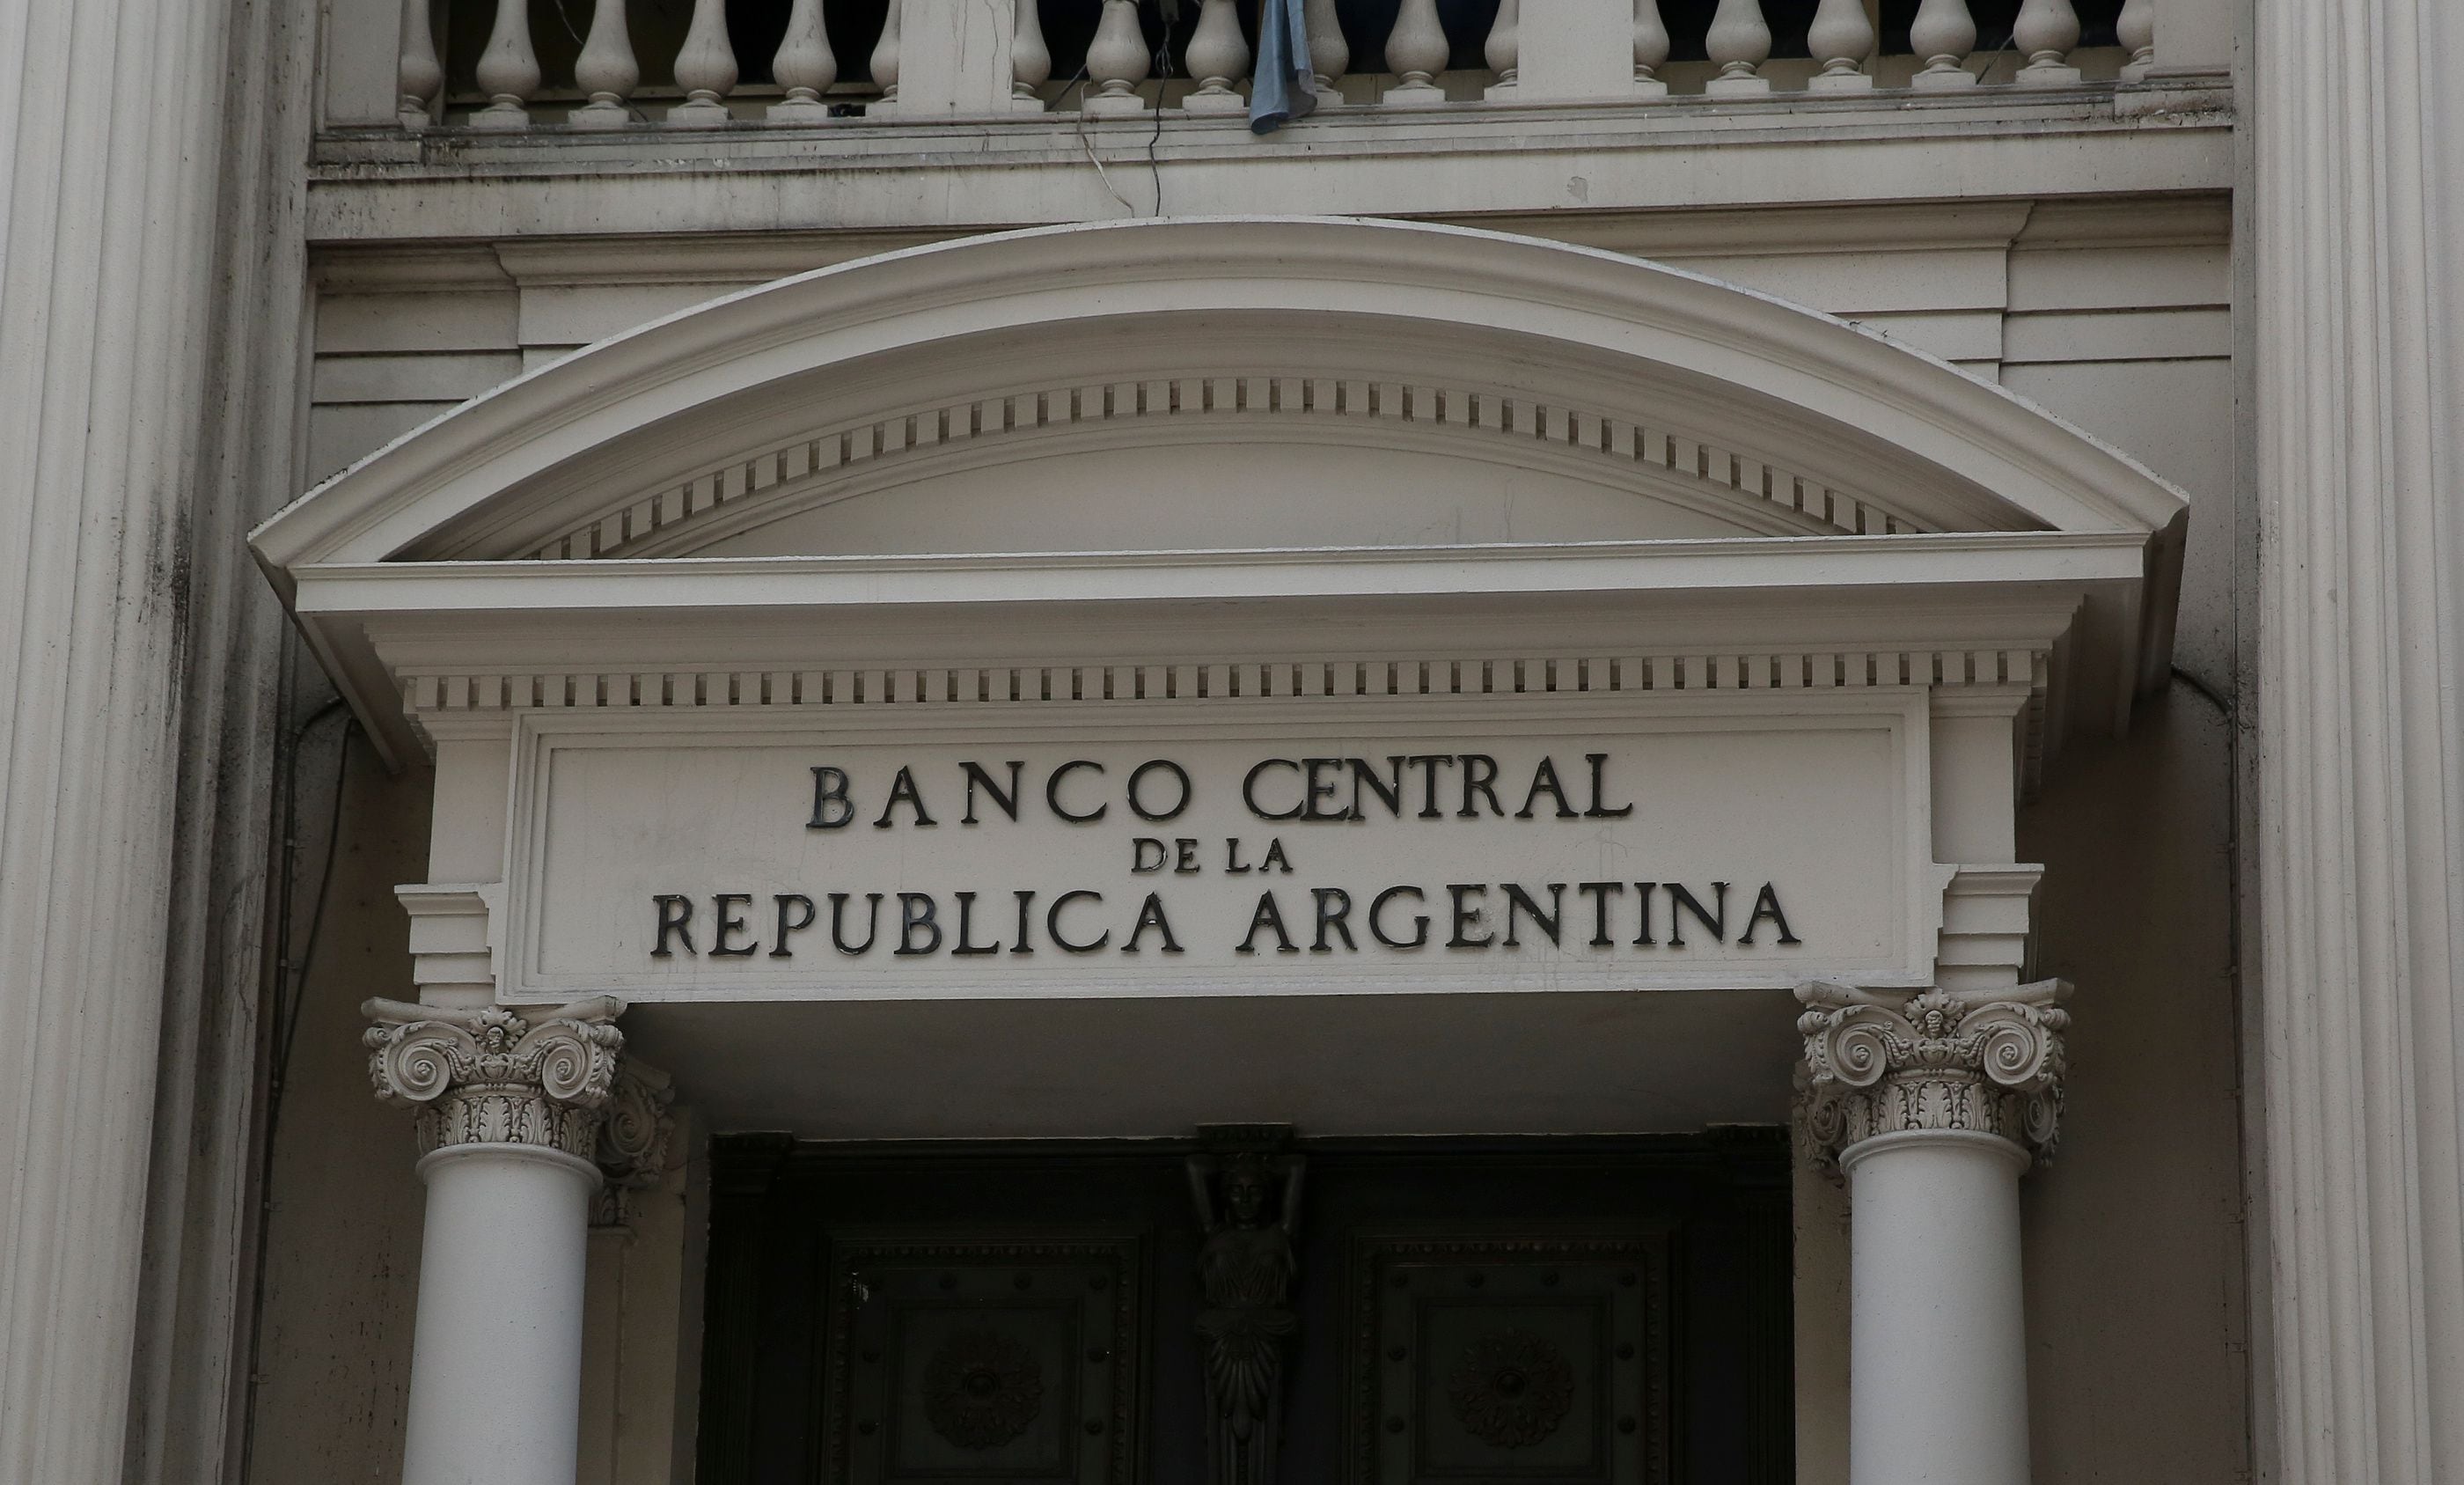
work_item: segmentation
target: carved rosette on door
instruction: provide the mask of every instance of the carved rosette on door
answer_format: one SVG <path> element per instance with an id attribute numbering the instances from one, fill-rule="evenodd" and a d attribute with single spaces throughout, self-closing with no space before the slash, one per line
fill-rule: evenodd
<path id="1" fill-rule="evenodd" d="M 839 1485 L 968 1481 L 1021 1485 L 1124 1485 L 1136 1477 L 1142 1272 L 1138 1242 L 1131 1237 L 1058 1238 L 1043 1242 L 840 1237 L 831 1242 L 827 1270 L 832 1287 L 825 1365 L 829 1425 L 823 1478 Z"/>
<path id="2" fill-rule="evenodd" d="M 1645 1232 L 1557 1238 L 1369 1235 L 1354 1240 L 1349 1274 L 1351 1477 L 1364 1485 L 1508 1478 L 1530 1485 L 1658 1485 L 1671 1478 L 1672 1417 L 1668 1248 L 1664 1233 Z"/>

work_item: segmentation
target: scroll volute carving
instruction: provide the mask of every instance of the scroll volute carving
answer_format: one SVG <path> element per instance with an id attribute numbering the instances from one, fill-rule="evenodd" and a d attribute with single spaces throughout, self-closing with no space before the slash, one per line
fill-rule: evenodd
<path id="1" fill-rule="evenodd" d="M 1965 990 L 1877 991 L 1819 982 L 1799 989 L 1804 1057 L 1797 1071 L 1801 1128 L 1815 1154 L 1827 1162 L 1870 1138 L 1935 1129 L 1974 1132 L 2005 1138 L 2041 1161 L 2052 1158 L 2057 1135 L 2066 1068 L 2067 982 L 2049 980 L 2017 986 Z"/>
<path id="2" fill-rule="evenodd" d="M 1288 1351 L 1299 1325 L 1289 1298 L 1297 1272 L 1295 1242 L 1302 1208 L 1306 1158 L 1288 1149 L 1289 1130 L 1282 1126 L 1220 1126 L 1200 1131 L 1207 1148 L 1188 1161 L 1189 1183 L 1204 1236 L 1199 1257 L 1201 1305 L 1197 1323 L 1206 1370 L 1209 1485 L 1270 1485 L 1274 1481 L 1282 1418 L 1281 1394 Z"/>
<path id="3" fill-rule="evenodd" d="M 413 1110 L 422 1154 L 458 1145 L 511 1143 L 549 1148 L 586 1162 L 595 1154 L 603 1114 L 620 1069 L 624 1038 L 613 1023 L 624 1005 L 611 996 L 592 996 L 550 1009 L 444 1007 L 371 999 L 362 1008 L 372 1024 L 363 1033 L 373 1088 L 380 1100 Z"/>

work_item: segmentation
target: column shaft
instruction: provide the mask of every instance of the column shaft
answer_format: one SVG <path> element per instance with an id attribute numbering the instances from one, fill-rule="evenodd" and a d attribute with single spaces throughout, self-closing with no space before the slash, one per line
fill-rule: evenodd
<path id="1" fill-rule="evenodd" d="M 407 1427 L 404 1485 L 573 1485 L 576 1468 L 589 1205 L 600 1176 L 590 1164 L 561 1152 L 521 1145 L 479 1144 L 443 1147 L 420 1163 L 428 1192 Z"/>
<path id="2" fill-rule="evenodd" d="M 2026 1353 L 2017 1184 L 2029 1158 L 2020 1147 L 1998 1136 L 1960 1131 L 1884 1135 L 1851 1147 L 1841 1159 L 1852 1201 L 1851 1485 L 2024 1485 L 2030 1479 Z"/>

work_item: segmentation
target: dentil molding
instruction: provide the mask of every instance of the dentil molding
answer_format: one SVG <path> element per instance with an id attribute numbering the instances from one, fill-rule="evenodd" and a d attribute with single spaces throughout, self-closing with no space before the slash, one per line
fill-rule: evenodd
<path id="1" fill-rule="evenodd" d="M 495 1006 L 461 1008 L 370 999 L 362 1010 L 374 1023 L 362 1037 L 370 1053 L 370 1075 L 379 1100 L 412 1109 L 421 1157 L 453 1146 L 510 1143 L 555 1151 L 598 1165 L 605 1109 L 615 1092 L 624 1039 L 613 1022 L 624 1007 L 612 996 L 590 996 L 561 1007 L 521 1012 Z"/>
<path id="2" fill-rule="evenodd" d="M 1799 988 L 1804 1061 L 1799 1067 L 1801 1132 L 1823 1161 L 1837 1161 L 1860 1142 L 1885 1135 L 1924 1131 L 1966 1131 L 1997 1136 L 2046 1161 L 2055 1151 L 2065 1070 L 2068 983 L 2049 980 L 2022 986 L 1963 990 L 1876 991 L 1819 982 Z"/>

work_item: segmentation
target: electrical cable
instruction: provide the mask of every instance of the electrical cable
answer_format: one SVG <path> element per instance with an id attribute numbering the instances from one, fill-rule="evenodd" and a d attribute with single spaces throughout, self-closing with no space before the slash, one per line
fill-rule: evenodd
<path id="1" fill-rule="evenodd" d="M 1076 136 L 1083 151 L 1107 192 L 1132 216 L 1137 215 L 1137 208 L 1112 185 L 1108 171 L 1095 152 L 1085 128 L 1085 87 L 1089 78 L 1087 63 L 1082 62 L 1080 68 L 1063 87 L 1061 97 L 1066 101 L 1071 87 L 1079 91 L 1079 107 L 1071 111 Z"/>
<path id="2" fill-rule="evenodd" d="M 256 1219 L 253 1225 L 253 1280 L 250 1291 L 245 1382 L 239 1431 L 239 1478 L 251 1476 L 257 1413 L 255 1392 L 262 1366 L 275 1135 L 289 1055 L 305 989 L 307 961 L 312 958 L 329 898 L 342 807 L 342 787 L 354 718 L 341 729 L 337 763 L 334 804 L 328 821 L 326 856 L 307 943 L 296 975 L 289 955 L 297 870 L 299 757 L 309 732 L 333 714 L 347 715 L 344 698 L 335 696 L 292 729 L 280 766 L 283 773 L 279 874 L 271 930 L 275 948 L 266 1046 L 269 1067 L 256 1187 Z"/>
<path id="3" fill-rule="evenodd" d="M 334 796 L 327 825 L 325 851 L 320 869 L 319 887 L 298 963 L 289 970 L 290 985 L 281 1012 L 283 1020 L 275 1041 L 268 1111 L 268 1137 L 270 1141 L 275 1125 L 310 973 L 326 916 L 338 856 L 339 835 L 342 818 L 351 740 L 359 725 L 355 717 L 344 724 L 339 735 L 334 779 Z"/>

